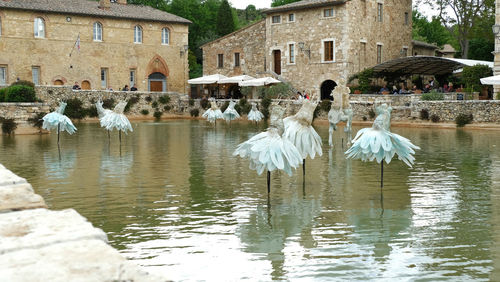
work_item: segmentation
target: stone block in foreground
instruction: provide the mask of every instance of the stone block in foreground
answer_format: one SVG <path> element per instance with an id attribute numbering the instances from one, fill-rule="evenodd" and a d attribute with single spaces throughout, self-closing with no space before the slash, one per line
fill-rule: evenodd
<path id="1" fill-rule="evenodd" d="M 83 240 L 89 240 L 93 239 L 107 242 L 107 236 L 101 229 L 95 228 L 82 216 L 72 209 L 57 211 L 53 211 L 45 209 L 33 209 L 21 211 L 0 214 L 0 255 L 25 249 L 30 249 L 43 247 L 59 243 Z"/>
<path id="2" fill-rule="evenodd" d="M 15 211 L 28 209 L 43 208 L 47 208 L 44 199 L 39 195 L 34 193 L 33 189 L 30 184 L 26 183 L 21 184 L 13 185 L 0 186 L 0 213 L 11 211 Z"/>
<path id="3" fill-rule="evenodd" d="M 82 240 L 78 241 L 60 243 L 40 248 L 20 250 L 6 255 L 0 255 L 0 276 L 3 281 L 30 282 L 44 282 L 48 281 L 55 282 L 65 282 L 69 281 L 76 282 L 91 282 L 95 281 L 104 282 L 127 282 L 131 281 L 138 282 L 159 282 L 167 280 L 148 274 L 138 268 L 139 267 L 122 257 L 119 252 L 109 246 L 101 240 Z"/>
<path id="4" fill-rule="evenodd" d="M 0 187 L 2 186 L 19 184 L 23 183 L 27 183 L 26 179 L 20 177 L 15 174 L 1 165 L 0 166 Z"/>

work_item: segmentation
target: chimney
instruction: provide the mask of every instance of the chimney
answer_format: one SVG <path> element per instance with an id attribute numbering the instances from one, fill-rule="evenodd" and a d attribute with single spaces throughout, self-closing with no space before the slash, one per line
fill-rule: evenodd
<path id="1" fill-rule="evenodd" d="M 100 0 L 99 2 L 99 6 L 97 6 L 101 9 L 105 10 L 109 10 L 110 8 L 110 0 Z"/>
<path id="2" fill-rule="evenodd" d="M 117 2 L 118 4 L 127 5 L 127 0 L 117 0 Z"/>

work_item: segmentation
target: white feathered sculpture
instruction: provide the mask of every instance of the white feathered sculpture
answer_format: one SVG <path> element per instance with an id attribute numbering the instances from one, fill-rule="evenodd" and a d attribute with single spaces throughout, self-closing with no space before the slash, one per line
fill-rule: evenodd
<path id="1" fill-rule="evenodd" d="M 231 100 L 229 103 L 228 107 L 226 109 L 223 114 L 224 119 L 228 122 L 230 123 L 232 120 L 239 119 L 240 117 L 239 113 L 235 110 L 235 106 L 236 104 L 235 102 Z"/>
<path id="2" fill-rule="evenodd" d="M 215 123 L 217 119 L 223 119 L 224 117 L 221 111 L 218 107 L 216 103 L 215 99 L 211 99 L 210 104 L 211 102 L 211 108 L 207 110 L 203 113 L 202 117 L 206 118 L 209 122 L 214 123 Z"/>
<path id="3" fill-rule="evenodd" d="M 42 128 L 48 130 L 52 129 L 57 128 L 58 140 L 59 145 L 59 141 L 60 131 L 67 131 L 70 135 L 74 133 L 77 129 L 76 128 L 68 117 L 64 113 L 67 103 L 63 102 L 60 102 L 59 107 L 53 112 L 46 114 L 42 119 L 43 121 Z"/>
<path id="4" fill-rule="evenodd" d="M 390 121 L 392 108 L 386 104 L 382 104 L 375 109 L 378 115 L 371 128 L 364 128 L 358 131 L 353 141 L 353 145 L 345 152 L 347 158 L 356 159 L 360 159 L 363 161 L 371 161 L 375 160 L 381 164 L 381 187 L 383 187 L 383 161 L 385 161 L 388 165 L 396 153 L 399 159 L 411 167 L 415 159 L 413 155 L 415 154 L 415 150 L 420 149 L 417 145 L 412 144 L 410 140 L 397 134 L 390 132 Z"/>
<path id="5" fill-rule="evenodd" d="M 264 118 L 264 116 L 258 109 L 256 103 L 252 102 L 251 105 L 252 105 L 252 109 L 250 111 L 247 116 L 247 119 L 251 121 L 255 121 L 256 123 L 260 121 Z"/>
<path id="6" fill-rule="evenodd" d="M 101 127 L 103 127 L 110 131 L 114 129 L 119 130 L 119 138 L 121 144 L 121 134 L 122 130 L 127 135 L 127 131 L 133 132 L 131 124 L 127 117 L 123 113 L 125 108 L 128 102 L 126 101 L 120 101 L 115 107 L 112 111 L 106 112 L 100 120 Z"/>
<path id="7" fill-rule="evenodd" d="M 329 146 L 333 146 L 333 131 L 336 131 L 338 122 L 342 121 L 346 122 L 346 126 L 344 127 L 344 131 L 346 134 L 347 144 L 348 148 L 351 145 L 352 139 L 351 131 L 353 112 L 350 106 L 349 101 L 349 97 L 350 89 L 344 85 L 344 80 L 340 78 L 339 83 L 332 92 L 331 95 L 333 99 L 330 110 L 328 114 L 329 126 Z"/>

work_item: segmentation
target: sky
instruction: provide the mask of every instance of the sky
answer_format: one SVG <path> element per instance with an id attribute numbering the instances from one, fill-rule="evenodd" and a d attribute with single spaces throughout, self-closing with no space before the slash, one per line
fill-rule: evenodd
<path id="1" fill-rule="evenodd" d="M 266 8 L 270 8 L 271 2 L 271 0 L 229 0 L 230 4 L 231 2 L 232 7 L 239 9 L 245 9 L 248 5 L 253 4 L 257 9 Z"/>

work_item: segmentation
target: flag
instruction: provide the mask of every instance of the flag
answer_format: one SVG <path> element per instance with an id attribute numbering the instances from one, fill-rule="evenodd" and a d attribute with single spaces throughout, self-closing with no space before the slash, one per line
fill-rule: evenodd
<path id="1" fill-rule="evenodd" d="M 75 47 L 76 46 L 78 51 L 80 51 L 80 37 L 79 34 L 75 43 Z"/>

